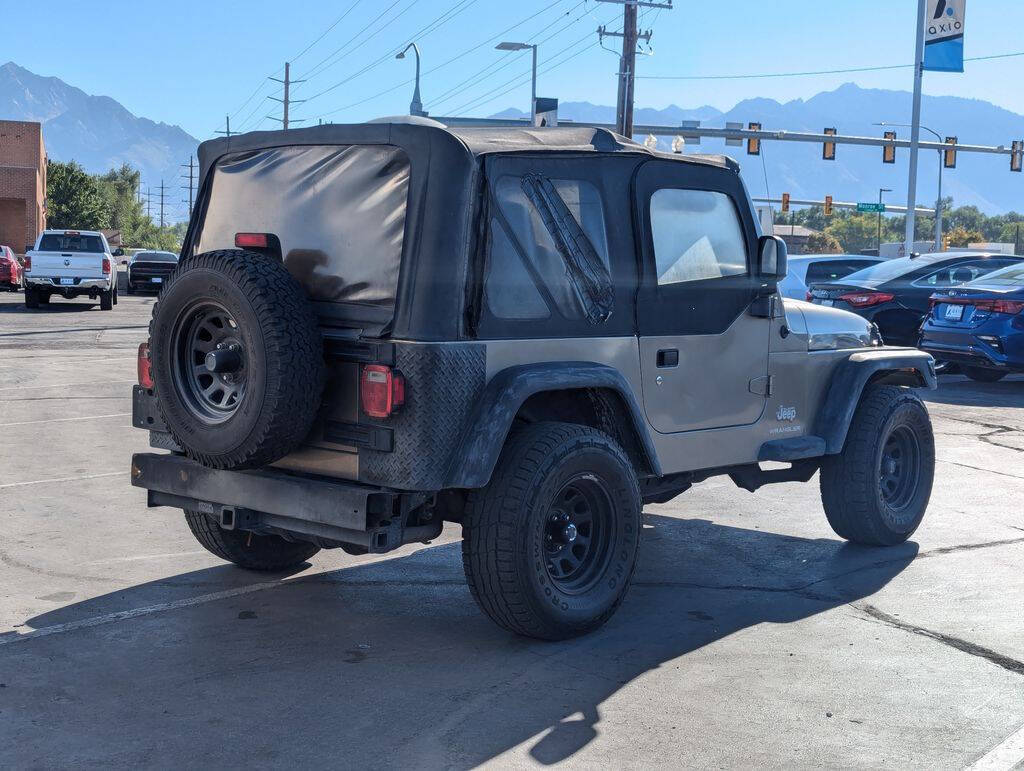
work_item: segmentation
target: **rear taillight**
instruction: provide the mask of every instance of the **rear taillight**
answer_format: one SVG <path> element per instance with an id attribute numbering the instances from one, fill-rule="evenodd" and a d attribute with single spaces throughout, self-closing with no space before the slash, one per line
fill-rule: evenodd
<path id="1" fill-rule="evenodd" d="M 104 257 L 102 261 L 102 273 L 105 275 L 111 275 L 111 263 L 110 258 Z"/>
<path id="2" fill-rule="evenodd" d="M 810 290 L 807 290 L 805 297 L 806 302 L 812 302 L 813 300 L 813 296 Z"/>
<path id="3" fill-rule="evenodd" d="M 841 295 L 838 300 L 846 302 L 855 308 L 864 308 L 892 301 L 895 295 L 879 292 L 858 292 Z"/>
<path id="4" fill-rule="evenodd" d="M 24 259 L 23 268 L 24 272 L 30 272 L 32 266 L 31 257 L 26 255 Z"/>
<path id="5" fill-rule="evenodd" d="M 267 233 L 235 233 L 235 246 L 239 248 L 267 248 L 269 239 Z"/>
<path id="6" fill-rule="evenodd" d="M 374 418 L 387 418 L 402 407 L 405 401 L 405 379 L 400 373 L 385 365 L 364 365 L 360 381 L 360 395 L 362 410 L 368 416 Z"/>
<path id="7" fill-rule="evenodd" d="M 149 342 L 139 344 L 137 359 L 137 372 L 139 385 L 150 390 L 154 387 L 152 376 L 152 370 L 149 347 Z"/>
<path id="8" fill-rule="evenodd" d="M 978 300 L 973 303 L 977 309 L 990 311 L 996 313 L 1001 313 L 1011 315 L 1015 315 L 1024 311 L 1024 302 L 1003 300 Z"/>

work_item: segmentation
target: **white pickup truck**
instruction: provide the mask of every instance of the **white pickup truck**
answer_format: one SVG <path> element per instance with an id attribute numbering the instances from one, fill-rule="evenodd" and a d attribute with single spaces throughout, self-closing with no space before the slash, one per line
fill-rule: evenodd
<path id="1" fill-rule="evenodd" d="M 60 295 L 69 299 L 80 296 L 87 296 L 95 302 L 98 298 L 102 310 L 111 310 L 117 302 L 117 270 L 108 244 L 102 233 L 95 231 L 61 230 L 46 230 L 38 238 L 33 249 L 26 254 L 24 266 L 25 306 L 32 309 L 48 304 L 52 295 Z"/>

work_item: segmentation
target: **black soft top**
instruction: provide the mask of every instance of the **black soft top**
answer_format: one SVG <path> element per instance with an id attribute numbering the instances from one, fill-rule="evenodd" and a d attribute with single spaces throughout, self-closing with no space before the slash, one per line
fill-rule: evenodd
<path id="1" fill-rule="evenodd" d="M 252 132 L 204 141 L 199 147 L 200 179 L 204 179 L 212 164 L 225 154 L 292 145 L 310 145 L 391 144 L 403 147 L 415 165 L 418 156 L 426 156 L 430 151 L 443 149 L 462 155 L 467 162 L 477 156 L 496 153 L 525 152 L 619 153 L 641 154 L 684 162 L 738 170 L 737 162 L 725 155 L 682 155 L 652 150 L 607 129 L 584 126 L 564 126 L 545 128 L 517 127 L 448 127 L 429 119 L 402 118 L 398 121 L 355 124 L 331 124 L 296 129 Z"/>
<path id="2" fill-rule="evenodd" d="M 624 173 L 623 160 L 655 158 L 737 173 L 739 165 L 724 156 L 686 156 L 652 150 L 603 128 L 576 126 L 544 128 L 518 127 L 447 127 L 428 118 L 398 118 L 379 122 L 347 125 L 331 124 L 298 129 L 252 132 L 203 142 L 199 148 L 200 190 L 181 256 L 193 253 L 208 210 L 214 167 L 228 159 L 272 149 L 299 146 L 337 146 L 384 145 L 400 148 L 409 159 L 408 207 L 398 283 L 393 303 L 379 309 L 317 302 L 321 318 L 328 316 L 363 329 L 364 334 L 392 336 L 399 339 L 456 340 L 464 334 L 463 324 L 467 286 L 480 235 L 476 216 L 482 205 L 482 169 L 484 157 L 521 154 L 593 154 L 599 166 L 601 157 L 609 159 L 607 174 L 614 178 Z"/>

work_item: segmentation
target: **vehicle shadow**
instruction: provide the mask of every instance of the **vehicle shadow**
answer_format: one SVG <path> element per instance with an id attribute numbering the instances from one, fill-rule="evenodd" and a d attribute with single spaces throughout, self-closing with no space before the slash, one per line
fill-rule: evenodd
<path id="1" fill-rule="evenodd" d="M 975 382 L 962 375 L 939 376 L 939 388 L 935 391 L 921 391 L 922 397 L 928 402 L 959 406 L 1000 407 L 1024 409 L 1024 375 L 1009 375 L 1003 379 L 993 383 Z"/>
<path id="2" fill-rule="evenodd" d="M 26 309 L 23 299 L 19 302 L 0 303 L 0 313 L 24 313 L 31 314 L 64 313 L 74 313 L 95 310 L 99 310 L 99 302 L 93 303 L 81 300 L 52 301 L 48 304 L 37 309 Z"/>
<path id="3" fill-rule="evenodd" d="M 620 610 L 601 631 L 564 643 L 544 643 L 510 636 L 478 613 L 463 580 L 458 543 L 423 549 L 411 555 L 287 581 L 273 588 L 0 647 L 0 675 L 19 708 L 4 709 L 9 763 L 15 766 L 45 757 L 48 764 L 182 765 L 202 756 L 205 765 L 273 765 L 371 767 L 473 767 L 526 742 L 533 760 L 545 766 L 563 761 L 590 743 L 602 729 L 602 705 L 625 685 L 692 652 L 757 624 L 788 624 L 873 594 L 900 573 L 917 556 L 917 544 L 874 551 L 827 539 L 815 540 L 648 514 L 635 584 Z M 36 630 L 153 602 L 162 581 L 75 604 L 28 620 Z M 240 571 L 226 566 L 173 577 L 172 583 L 192 582 L 211 592 L 240 586 Z M 60 721 L 50 719 L 53 701 L 63 699 Z"/>

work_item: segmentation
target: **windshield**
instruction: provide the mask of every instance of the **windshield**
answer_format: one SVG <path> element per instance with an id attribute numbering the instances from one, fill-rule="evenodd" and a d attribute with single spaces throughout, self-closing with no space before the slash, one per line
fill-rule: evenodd
<path id="1" fill-rule="evenodd" d="M 967 285 L 971 287 L 976 286 L 1005 286 L 1009 287 L 1018 286 L 1024 287 L 1024 264 L 1017 264 L 1002 269 L 980 278 Z"/>
<path id="2" fill-rule="evenodd" d="M 132 257 L 132 261 L 161 262 L 177 262 L 179 257 L 175 254 L 170 252 L 139 252 Z"/>
<path id="3" fill-rule="evenodd" d="M 46 234 L 41 237 L 39 251 L 98 253 L 105 252 L 100 236 L 90 235 Z"/>

